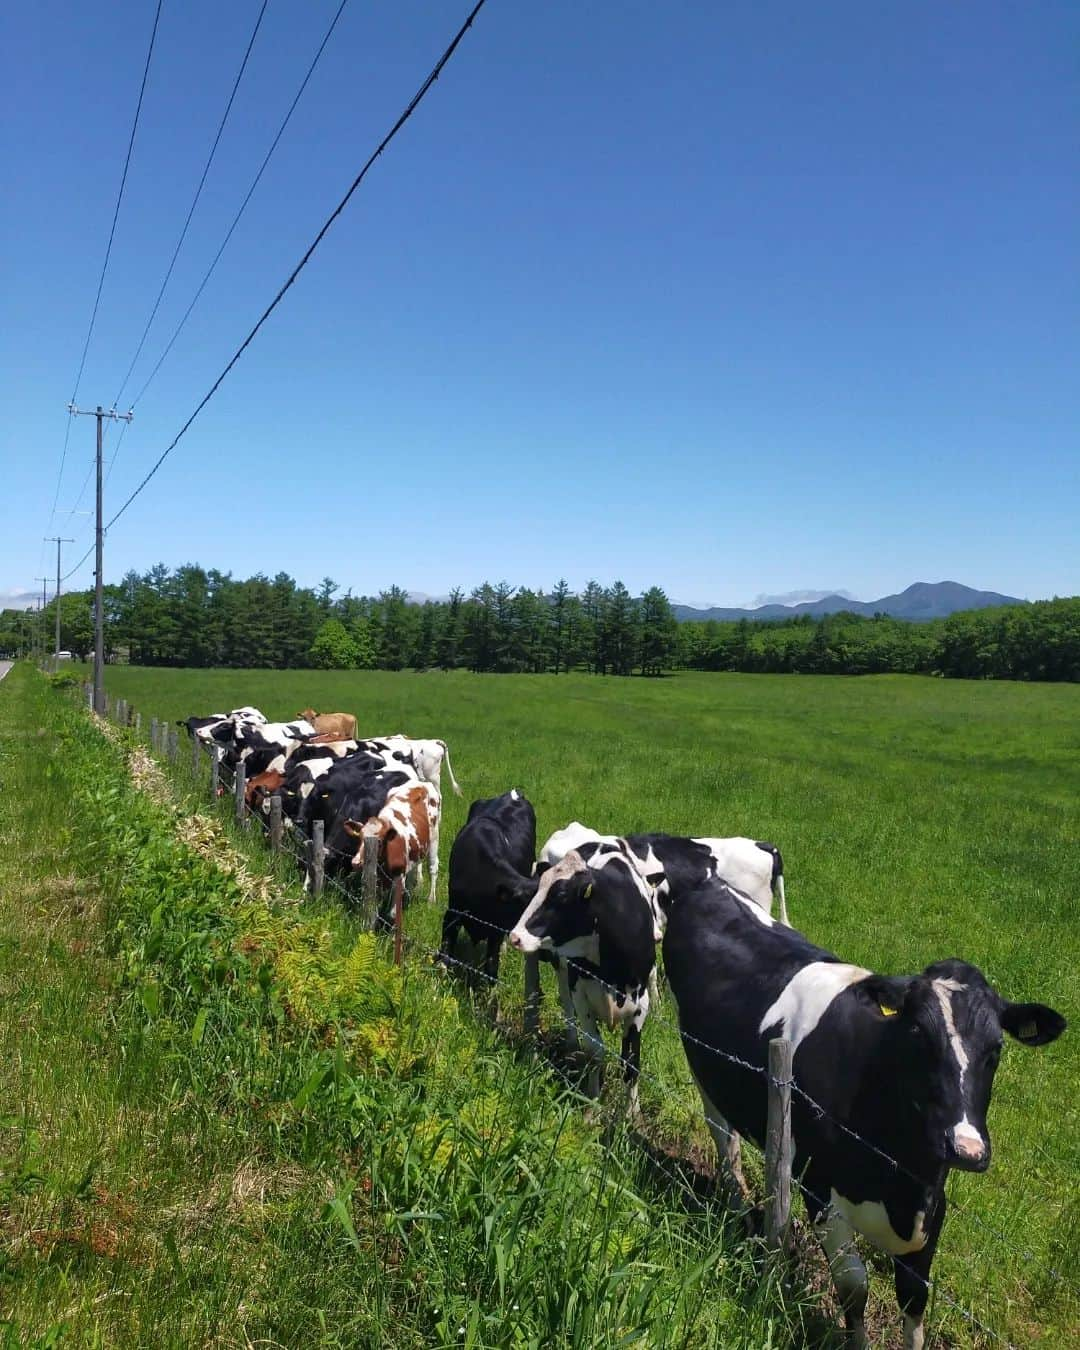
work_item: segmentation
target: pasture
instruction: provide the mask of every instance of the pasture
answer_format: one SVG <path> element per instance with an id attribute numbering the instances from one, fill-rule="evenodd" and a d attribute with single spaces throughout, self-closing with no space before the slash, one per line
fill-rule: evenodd
<path id="1" fill-rule="evenodd" d="M 107 671 L 109 694 L 126 698 L 147 717 L 177 718 L 253 702 L 272 718 L 293 716 L 303 706 L 356 712 L 362 734 L 404 733 L 445 738 L 465 797 L 452 797 L 445 772 L 441 902 L 450 843 L 472 799 L 518 787 L 537 810 L 539 839 L 575 817 L 602 831 L 746 834 L 778 843 L 782 850 L 793 925 L 846 958 L 883 972 L 907 973 L 948 955 L 976 962 L 1007 997 L 1049 1001 L 1074 1024 L 1058 1044 L 1037 1052 L 1006 1046 L 990 1116 L 995 1159 L 987 1176 L 952 1175 L 948 1194 L 957 1205 L 946 1224 L 933 1275 L 955 1301 L 1015 1344 L 1058 1344 L 1076 1331 L 1080 1269 L 1080 1145 L 1075 1101 L 1080 1064 L 1076 1025 L 1080 989 L 1074 895 L 1078 881 L 1080 689 L 1070 686 L 948 682 L 916 677 L 686 675 L 658 681 L 423 673 L 114 669 Z M 705 1133 L 677 1038 L 657 1021 L 644 1029 L 642 1101 L 660 1137 L 679 1147 L 705 1146 Z M 406 932 L 436 946 L 441 910 L 415 903 L 406 911 Z M 930 1325 L 965 1343 L 979 1339 L 972 1326 L 937 1300 Z M 502 982 L 509 997 L 520 997 L 520 966 L 507 955 Z M 891 1307 L 890 1282 L 879 1265 L 871 1295 Z M 547 1016 L 555 1021 L 554 992 L 546 985 Z"/>

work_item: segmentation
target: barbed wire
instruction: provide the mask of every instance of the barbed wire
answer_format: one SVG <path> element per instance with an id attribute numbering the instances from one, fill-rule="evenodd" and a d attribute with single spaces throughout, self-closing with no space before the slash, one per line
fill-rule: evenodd
<path id="1" fill-rule="evenodd" d="M 820 1119 L 825 1119 L 897 1171 L 923 1187 L 929 1184 L 899 1161 L 835 1117 L 791 1078 L 789 1087 Z M 698 1114 L 680 1098 L 672 1098 L 669 1085 L 651 1071 L 628 1060 L 621 1052 L 612 1050 L 602 1038 L 575 1023 L 577 1036 L 600 1051 L 598 1059 L 611 1059 L 657 1089 L 663 1101 L 674 1102 L 688 1114 Z M 432 967 L 451 967 L 478 977 L 494 988 L 502 982 L 500 977 L 402 930 L 402 947 L 421 952 L 432 959 Z M 891 1259 L 978 1331 L 1011 1350 L 1017 1350 L 1009 1340 L 949 1296 L 939 1283 L 922 1275 L 899 1256 Z M 652 1018 L 684 1041 L 690 1041 L 738 1067 L 762 1077 L 769 1077 L 768 1067 L 748 1061 L 689 1033 L 656 1010 Z M 1017 1248 L 1004 1234 L 958 1201 L 946 1196 L 948 1206 L 955 1216 L 969 1219 L 995 1239 L 1005 1250 L 1031 1264 L 1041 1260 L 1027 1248 Z M 293 837 L 304 837 L 294 823 L 286 834 L 284 812 L 280 845 L 308 874 L 311 868 L 310 843 L 302 852 L 293 846 Z M 350 910 L 357 905 L 357 893 L 336 876 L 323 874 L 323 886 L 341 897 Z M 602 979 L 594 969 L 572 959 L 560 958 L 566 965 L 614 995 L 626 992 Z M 219 759 L 218 780 L 222 793 L 235 792 L 236 768 Z M 710 1130 L 730 1140 L 741 1138 L 726 1122 L 703 1111 L 704 1121 Z M 457 909 L 469 923 L 486 927 L 504 939 L 510 930 L 470 912 Z M 377 893 L 371 923 L 375 931 L 393 932 L 394 923 L 383 914 Z M 823 1211 L 831 1203 L 814 1194 L 802 1179 L 793 1175 L 792 1179 L 806 1198 Z M 1074 1294 L 1080 1292 L 1070 1278 L 1043 1264 L 1042 1271 Z M 242 811 L 247 818 L 255 818 L 266 832 L 269 824 L 244 800 Z M 382 882 L 393 880 L 379 862 L 376 874 Z M 689 1193 L 693 1192 L 684 1179 L 669 1173 Z M 334 853 L 343 858 L 346 853 L 324 847 L 324 854 Z"/>

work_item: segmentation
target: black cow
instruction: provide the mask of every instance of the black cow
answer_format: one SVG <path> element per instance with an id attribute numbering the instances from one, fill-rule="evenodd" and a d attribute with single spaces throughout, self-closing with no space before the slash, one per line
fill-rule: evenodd
<path id="1" fill-rule="evenodd" d="M 937 962 L 918 975 L 889 977 L 847 963 L 779 924 L 723 882 L 713 880 L 672 907 L 663 945 L 666 973 L 678 1007 L 685 1049 L 729 1182 L 740 1187 L 738 1134 L 763 1143 L 767 1111 L 766 1069 L 768 1040 L 783 1035 L 794 1047 L 792 1118 L 795 1176 L 801 1177 L 810 1217 L 825 1250 L 854 1345 L 865 1346 L 866 1271 L 852 1244 L 856 1231 L 893 1256 L 896 1297 L 903 1313 L 905 1348 L 920 1350 L 931 1263 L 945 1214 L 944 1184 L 949 1168 L 984 1172 L 991 1159 L 986 1117 L 1004 1031 L 1028 1046 L 1056 1040 L 1066 1026 L 1060 1014 L 1039 1003 L 1010 1004 L 993 989 L 977 968 L 956 958 Z M 756 1067 L 749 1070 L 724 1054 Z"/>
<path id="2" fill-rule="evenodd" d="M 630 1093 L 629 1109 L 633 1118 L 639 1114 L 637 1088 L 640 1058 L 640 1033 L 650 1006 L 649 988 L 658 936 L 652 891 L 621 840 L 615 844 L 584 843 L 542 874 L 537 891 L 510 935 L 511 945 L 526 954 L 552 950 L 565 965 L 573 1014 L 585 1032 L 586 1052 L 591 1062 L 588 1091 L 593 1098 L 599 1095 L 604 1049 L 599 1024 L 623 1027 L 622 1057 Z"/>
<path id="3" fill-rule="evenodd" d="M 471 949 L 460 954 L 469 969 L 469 985 L 476 985 L 475 963 L 482 959 L 482 969 L 492 984 L 497 980 L 502 943 L 536 892 L 538 883 L 531 875 L 536 849 L 536 823 L 533 805 L 514 788 L 498 797 L 473 801 L 465 824 L 455 838 L 449 858 L 449 898 L 442 929 L 440 954 L 453 958 L 464 934 Z"/>

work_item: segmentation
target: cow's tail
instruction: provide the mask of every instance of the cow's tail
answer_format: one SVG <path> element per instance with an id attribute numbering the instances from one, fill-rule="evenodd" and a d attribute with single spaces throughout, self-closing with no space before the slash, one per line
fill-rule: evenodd
<path id="1" fill-rule="evenodd" d="M 452 768 L 448 746 L 444 741 L 440 740 L 437 742 L 443 748 L 446 765 L 453 791 L 459 797 L 463 795 L 461 789 L 454 776 Z"/>
<path id="2" fill-rule="evenodd" d="M 783 873 L 783 862 L 781 852 L 775 845 L 755 840 L 757 846 L 770 854 L 772 861 L 771 888 L 774 896 L 779 902 L 779 920 L 785 926 L 790 926 L 787 912 Z"/>

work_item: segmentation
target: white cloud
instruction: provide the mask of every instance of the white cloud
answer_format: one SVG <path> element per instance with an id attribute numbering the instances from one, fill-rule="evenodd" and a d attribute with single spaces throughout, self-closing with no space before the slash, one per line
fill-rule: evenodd
<path id="1" fill-rule="evenodd" d="M 0 590 L 0 609 L 30 609 L 39 598 L 39 594 L 34 591 L 23 591 L 9 588 L 4 590 Z"/>

